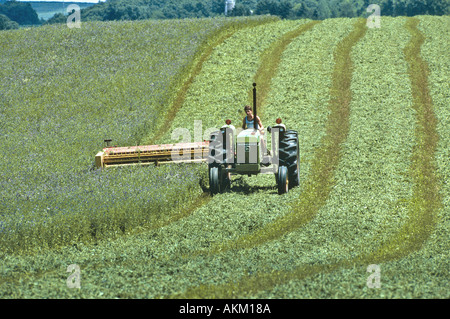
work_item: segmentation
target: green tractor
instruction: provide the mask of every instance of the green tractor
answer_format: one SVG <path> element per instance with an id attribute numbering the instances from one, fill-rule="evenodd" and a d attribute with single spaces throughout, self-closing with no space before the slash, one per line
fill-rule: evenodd
<path id="1" fill-rule="evenodd" d="M 231 175 L 234 174 L 249 175 L 248 176 L 260 174 L 274 174 L 278 189 L 278 194 L 282 194 L 287 193 L 289 189 L 299 185 L 299 147 L 297 131 L 287 130 L 285 125 L 281 123 L 281 119 L 277 119 L 276 125 L 267 128 L 268 132 L 271 133 L 271 150 L 268 150 L 263 136 L 258 129 L 257 121 L 254 121 L 256 127 L 238 132 L 228 119 L 226 125 L 222 126 L 219 131 L 212 132 L 210 137 L 207 163 L 208 161 L 210 191 L 212 195 L 220 193 L 231 187 Z M 256 108 L 256 84 L 253 82 L 253 114 L 255 119 L 257 115 Z"/>

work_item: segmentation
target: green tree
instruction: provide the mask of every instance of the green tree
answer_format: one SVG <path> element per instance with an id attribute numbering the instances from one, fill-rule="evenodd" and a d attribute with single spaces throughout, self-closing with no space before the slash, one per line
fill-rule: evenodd
<path id="1" fill-rule="evenodd" d="M 409 0 L 404 2 L 404 6 L 405 14 L 408 16 L 423 15 L 427 14 L 428 15 L 442 15 L 449 14 L 450 2 L 449 0 Z"/>
<path id="2" fill-rule="evenodd" d="M 16 22 L 21 25 L 29 25 L 40 24 L 40 21 L 36 12 L 32 7 L 30 3 L 26 3 L 14 1 L 9 1 L 2 4 L 0 4 L 0 14 L 7 16 L 11 20 Z"/>
<path id="3" fill-rule="evenodd" d="M 394 14 L 394 4 L 393 0 L 385 0 L 380 7 L 381 11 L 381 14 L 384 15 L 389 16 L 393 16 Z"/>
<path id="4" fill-rule="evenodd" d="M 244 4 L 237 3 L 239 4 L 236 4 L 232 11 L 228 14 L 231 16 L 248 16 L 252 13 L 250 13 L 250 9 L 243 5 Z"/>
<path id="5" fill-rule="evenodd" d="M 4 30 L 17 29 L 19 28 L 19 24 L 16 22 L 10 20 L 6 15 L 0 14 L 0 30 Z"/>
<path id="6" fill-rule="evenodd" d="M 211 12 L 217 14 L 224 14 L 225 6 L 225 0 L 212 0 L 211 7 Z"/>
<path id="7" fill-rule="evenodd" d="M 281 18 L 285 19 L 291 15 L 291 11 L 293 7 L 293 5 L 290 1 L 284 0 L 283 0 L 279 3 L 278 7 L 278 11 L 276 14 L 280 16 Z"/>
<path id="8" fill-rule="evenodd" d="M 394 3 L 394 10 L 393 15 L 396 16 L 406 16 L 406 12 L 407 4 L 405 0 L 396 0 Z"/>
<path id="9" fill-rule="evenodd" d="M 302 2 L 301 2 L 294 5 L 291 11 L 291 17 L 294 18 L 305 18 L 307 15 L 307 10 L 304 3 Z"/>
<path id="10" fill-rule="evenodd" d="M 413 16 L 423 14 L 427 14 L 428 12 L 428 3 L 426 3 L 430 1 L 424 0 L 416 0 L 412 1 L 408 1 L 406 4 L 406 15 L 409 16 Z"/>
<path id="11" fill-rule="evenodd" d="M 63 15 L 65 14 L 59 13 L 58 13 L 46 21 L 46 24 L 52 24 L 61 23 L 65 23 L 67 19 L 68 18 Z"/>
<path id="12" fill-rule="evenodd" d="M 211 13 L 207 6 L 202 2 L 198 1 L 195 5 L 195 9 L 199 15 L 199 17 L 208 17 L 212 14 Z"/>
<path id="13" fill-rule="evenodd" d="M 330 8 L 331 16 L 332 18 L 339 17 L 340 15 L 340 11 L 339 9 L 341 0 L 330 0 L 328 4 L 329 10 Z"/>
<path id="14" fill-rule="evenodd" d="M 340 16 L 345 17 L 355 17 L 356 15 L 356 11 L 354 5 L 351 1 L 347 0 L 346 0 L 342 2 L 340 6 Z"/>
<path id="15" fill-rule="evenodd" d="M 303 6 L 303 10 L 304 14 L 303 13 L 303 18 L 306 18 L 317 19 L 319 15 L 318 2 L 317 2 L 313 0 L 301 0 L 301 2 Z"/>
<path id="16" fill-rule="evenodd" d="M 273 0 L 261 0 L 259 1 L 258 2 L 255 11 L 255 13 L 258 15 L 273 14 L 278 10 L 278 4 Z"/>
<path id="17" fill-rule="evenodd" d="M 429 14 L 432 15 L 449 15 L 450 13 L 450 0 L 433 0 L 435 1 L 430 0 L 428 6 Z"/>
<path id="18" fill-rule="evenodd" d="M 324 19 L 331 18 L 331 11 L 328 4 L 325 0 L 319 0 L 318 7 L 319 19 L 323 20 Z"/>

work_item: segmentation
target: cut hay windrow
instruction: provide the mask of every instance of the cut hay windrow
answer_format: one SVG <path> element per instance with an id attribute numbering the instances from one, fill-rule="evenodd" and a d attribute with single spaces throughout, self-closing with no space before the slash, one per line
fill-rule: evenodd
<path id="1" fill-rule="evenodd" d="M 266 102 L 266 98 L 270 91 L 272 79 L 277 73 L 283 52 L 284 52 L 289 44 L 296 38 L 300 36 L 304 33 L 310 30 L 317 24 L 323 21 L 316 20 L 303 25 L 285 34 L 268 48 L 263 53 L 260 60 L 260 66 L 255 74 L 254 81 L 258 86 L 258 93 L 257 97 L 258 109 L 258 114 L 263 120 L 264 116 L 264 109 Z M 252 101 L 252 90 L 249 90 L 249 101 Z"/>
<path id="2" fill-rule="evenodd" d="M 434 120 L 429 118 L 431 111 L 432 105 L 427 93 L 426 78 L 426 65 L 421 63 L 420 52 L 421 45 L 424 38 L 416 29 L 417 22 L 410 19 L 407 23 L 407 27 L 413 36 L 405 49 L 413 91 L 414 109 L 417 115 L 417 120 L 415 136 L 416 140 L 410 167 L 412 172 L 411 178 L 414 183 L 413 197 L 407 207 L 409 214 L 401 217 L 404 221 L 400 223 L 400 231 L 382 231 L 387 243 L 370 255 L 366 253 L 373 245 L 369 243 L 380 243 L 374 238 L 366 238 L 367 247 L 351 247 L 357 256 L 357 258 L 342 259 L 335 263 L 321 263 L 314 265 L 301 265 L 290 271 L 277 270 L 267 273 L 257 273 L 252 276 L 246 276 L 235 282 L 216 286 L 204 285 L 190 289 L 183 295 L 201 299 L 207 295 L 218 298 L 227 298 L 257 296 L 258 290 L 265 289 L 267 294 L 259 294 L 266 297 L 272 287 L 279 286 L 292 291 L 288 283 L 292 281 L 299 282 L 299 289 L 304 285 L 300 280 L 319 274 L 330 274 L 340 268 L 355 269 L 360 269 L 372 263 L 380 263 L 404 257 L 420 249 L 432 230 L 437 209 L 440 207 L 438 189 L 436 177 L 428 176 L 427 180 L 433 183 L 424 182 L 420 176 L 429 174 L 434 175 L 435 169 L 430 169 L 437 135 L 434 131 Z M 365 296 L 377 296 L 376 290 L 371 292 L 364 291 Z M 403 196 L 407 194 L 408 189 L 406 186 Z M 418 60 L 420 65 L 414 66 Z M 336 254 L 333 259 L 339 259 Z M 288 291 L 285 295 L 280 296 L 289 296 Z M 423 122 L 427 117 L 427 123 Z M 388 268 L 390 272 L 395 270 Z M 429 137 L 422 136 L 429 134 Z M 399 224 L 393 220 L 394 224 Z M 281 289 L 277 289 L 278 294 Z"/>
<path id="3" fill-rule="evenodd" d="M 433 108 L 433 102 L 430 94 L 428 77 L 429 71 L 428 66 L 421 56 L 421 47 L 425 40 L 425 36 L 417 27 L 420 22 L 419 18 L 409 18 L 406 23 L 406 27 L 413 37 L 404 50 L 406 59 L 409 65 L 408 72 L 411 82 L 413 101 L 412 107 L 416 113 L 416 127 L 415 134 L 416 144 L 413 150 L 410 172 L 414 182 L 413 195 L 408 204 L 409 218 L 408 222 L 369 258 L 377 262 L 381 262 L 400 258 L 420 249 L 433 230 L 438 210 L 441 206 L 440 183 L 436 175 L 436 166 L 435 157 L 439 136 L 437 132 L 437 120 Z"/>
<path id="4" fill-rule="evenodd" d="M 209 42 L 201 52 L 198 58 L 197 57 L 193 59 L 192 66 L 187 74 L 189 74 L 187 78 L 176 91 L 175 97 L 168 108 L 168 112 L 164 119 L 163 123 L 160 124 L 154 136 L 149 139 L 142 144 L 156 144 L 165 142 L 161 139 L 168 131 L 177 113 L 182 106 L 190 86 L 193 82 L 195 78 L 201 71 L 203 63 L 208 59 L 216 47 L 232 36 L 236 31 L 253 27 L 258 25 L 277 21 L 276 16 L 272 19 L 250 20 L 245 24 L 239 23 L 231 24 L 226 28 L 220 30 L 211 36 Z"/>
<path id="5" fill-rule="evenodd" d="M 450 251 L 450 169 L 449 161 L 450 157 L 450 109 L 449 105 L 450 97 L 450 82 L 447 77 L 450 73 L 450 60 L 447 53 L 450 52 L 450 41 L 441 41 L 440 34 L 450 34 L 450 16 L 434 17 L 433 21 L 427 16 L 421 16 L 418 28 L 426 37 L 426 41 L 422 44 L 421 56 L 427 64 L 429 69 L 428 78 L 428 82 L 430 93 L 433 103 L 433 108 L 437 121 L 436 128 L 439 138 L 435 156 L 436 166 L 436 174 L 440 182 L 440 192 L 442 200 L 442 206 L 438 217 L 438 223 L 432 236 L 433 238 L 426 243 L 427 251 L 437 252 L 441 250 L 448 252 Z"/>
<path id="6" fill-rule="evenodd" d="M 302 192 L 299 202 L 295 204 L 293 213 L 286 215 L 243 237 L 231 243 L 219 244 L 217 250 L 213 250 L 215 253 L 230 249 L 247 249 L 281 237 L 307 223 L 319 210 L 325 203 L 333 184 L 333 174 L 339 162 L 339 153 L 341 145 L 345 140 L 349 129 L 349 117 L 351 98 L 351 92 L 350 88 L 353 68 L 351 58 L 351 52 L 353 47 L 365 34 L 367 27 L 364 19 L 358 19 L 354 25 L 354 30 L 338 44 L 334 56 L 335 65 L 333 71 L 329 105 L 330 112 L 326 128 L 326 134 L 322 140 L 312 165 L 312 174 L 306 185 L 306 191 Z M 235 297 L 234 293 L 240 293 L 244 290 L 250 289 L 254 292 L 266 284 L 270 285 L 275 282 L 280 282 L 280 277 L 273 273 L 268 280 L 263 280 L 258 272 L 256 280 L 245 278 L 238 283 L 228 284 L 222 286 L 212 287 L 203 285 L 197 288 L 188 289 L 184 296 L 200 298 L 210 295 L 219 298 L 226 298 Z M 216 287 L 218 291 L 214 293 Z"/>

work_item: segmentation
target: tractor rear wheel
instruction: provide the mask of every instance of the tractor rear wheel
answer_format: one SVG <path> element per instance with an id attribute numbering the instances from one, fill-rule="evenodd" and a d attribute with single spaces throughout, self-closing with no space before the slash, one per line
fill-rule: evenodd
<path id="1" fill-rule="evenodd" d="M 278 194 L 284 194 L 288 192 L 289 187 L 288 170 L 286 166 L 280 166 L 279 165 L 277 177 L 278 176 L 277 180 L 278 184 Z"/>
<path id="2" fill-rule="evenodd" d="M 288 171 L 289 187 L 291 188 L 300 185 L 299 168 L 299 149 L 298 136 L 297 132 L 292 130 L 287 130 L 280 142 L 279 150 L 280 162 L 280 166 L 282 165 L 287 167 Z"/>

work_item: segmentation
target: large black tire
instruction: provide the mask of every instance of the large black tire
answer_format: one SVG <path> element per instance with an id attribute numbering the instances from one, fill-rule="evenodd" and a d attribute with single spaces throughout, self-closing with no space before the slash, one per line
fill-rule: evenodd
<path id="1" fill-rule="evenodd" d="M 290 188 L 298 186 L 300 184 L 299 167 L 299 160 L 300 162 L 299 153 L 299 149 L 298 136 L 297 132 L 292 130 L 287 130 L 280 141 L 279 152 L 279 166 L 286 166 L 288 171 L 289 187 Z"/>
<path id="2" fill-rule="evenodd" d="M 219 169 L 218 167 L 210 167 L 209 170 L 209 179 L 210 191 L 211 195 L 215 195 L 215 194 L 219 193 L 220 190 Z"/>
<path id="3" fill-rule="evenodd" d="M 286 166 L 279 166 L 278 168 L 278 172 L 277 176 L 278 176 L 277 180 L 278 184 L 278 194 L 284 194 L 288 192 L 289 187 L 288 170 Z"/>
<path id="4" fill-rule="evenodd" d="M 218 131 L 211 133 L 208 157 L 208 165 L 210 177 L 210 187 L 212 195 L 219 193 L 223 193 L 227 189 L 231 188 L 231 178 L 229 172 L 228 174 L 222 165 L 226 165 L 227 151 L 224 145 L 223 136 L 221 131 Z M 211 168 L 217 168 L 212 171 Z"/>
<path id="5" fill-rule="evenodd" d="M 231 174 L 224 169 L 220 169 L 219 173 L 221 177 L 220 180 L 220 193 L 222 193 L 231 188 Z"/>

